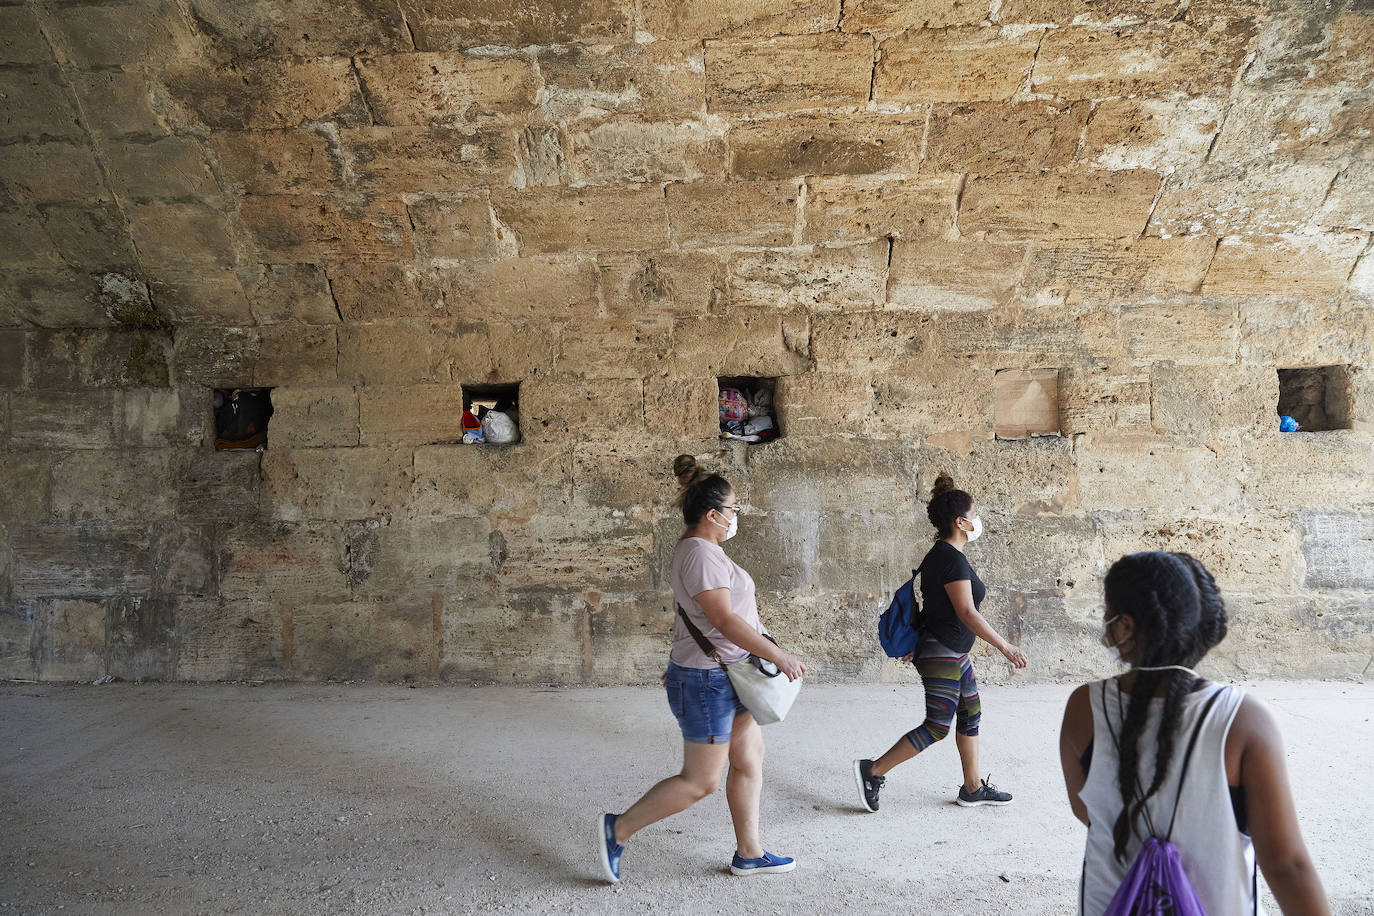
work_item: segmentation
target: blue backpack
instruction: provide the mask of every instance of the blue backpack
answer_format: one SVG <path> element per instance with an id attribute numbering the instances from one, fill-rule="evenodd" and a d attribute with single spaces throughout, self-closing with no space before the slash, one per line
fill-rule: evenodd
<path id="1" fill-rule="evenodd" d="M 919 570 L 913 570 L 911 578 L 898 587 L 887 610 L 881 614 L 878 627 L 879 642 L 888 657 L 901 658 L 913 652 L 919 643 L 922 624 L 920 606 L 915 593 L 915 583 Z"/>

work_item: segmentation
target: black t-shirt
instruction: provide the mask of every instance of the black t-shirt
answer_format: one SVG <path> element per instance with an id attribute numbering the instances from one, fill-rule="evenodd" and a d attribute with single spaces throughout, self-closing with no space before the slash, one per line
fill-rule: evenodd
<path id="1" fill-rule="evenodd" d="M 959 618 L 945 589 L 946 584 L 966 579 L 970 581 L 973 600 L 976 609 L 986 595 L 986 589 L 962 552 L 947 542 L 939 539 L 926 555 L 920 566 L 924 636 L 934 639 L 955 652 L 968 653 L 975 641 L 975 635 Z"/>

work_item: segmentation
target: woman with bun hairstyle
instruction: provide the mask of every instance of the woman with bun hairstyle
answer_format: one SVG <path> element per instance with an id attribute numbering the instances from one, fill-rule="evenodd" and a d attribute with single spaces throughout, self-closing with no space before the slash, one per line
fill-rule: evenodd
<path id="1" fill-rule="evenodd" d="M 1010 793 L 1000 791 L 979 776 L 978 740 L 981 712 L 978 689 L 969 653 L 977 637 L 983 639 L 1001 652 L 1017 669 L 1026 667 L 1027 655 L 999 635 L 978 610 L 987 590 L 963 554 L 964 545 L 982 535 L 982 522 L 970 493 L 955 488 L 953 479 L 942 470 L 934 485 L 927 513 L 938 534 L 935 543 L 918 566 L 923 620 L 921 639 L 915 651 L 902 660 L 916 667 L 925 689 L 926 718 L 877 759 L 855 760 L 854 771 L 861 805 L 870 813 L 879 810 L 879 794 L 889 771 L 948 735 L 951 725 L 955 726 L 957 747 L 962 762 L 963 781 L 955 800 L 960 806 L 1007 805 L 1013 800 Z"/>
<path id="2" fill-rule="evenodd" d="M 598 816 L 596 845 L 604 875 L 611 883 L 620 881 L 620 862 L 626 842 L 642 828 L 682 811 L 714 792 L 727 761 L 726 795 L 733 822 L 736 846 L 730 872 L 742 876 L 791 871 L 795 860 L 766 851 L 759 841 L 759 815 L 764 747 L 760 726 L 739 700 L 723 667 L 702 649 L 682 619 L 684 614 L 711 645 L 721 664 L 743 661 L 751 654 L 772 662 L 792 681 L 805 674 L 802 662 L 767 638 L 756 607 L 754 582 L 747 572 L 730 559 L 720 545 L 736 533 L 741 510 L 735 493 L 726 479 L 700 468 L 692 456 L 680 455 L 672 467 L 681 487 L 675 504 L 681 507 L 686 528 L 674 548 L 670 578 L 677 609 L 674 637 L 664 681 L 669 705 L 683 733 L 682 771 L 657 783 L 625 812 Z"/>
<path id="3" fill-rule="evenodd" d="M 1199 561 L 1185 553 L 1141 552 L 1120 558 L 1106 573 L 1103 645 L 1117 653 L 1130 670 L 1122 675 L 1077 687 L 1067 702 L 1060 737 L 1061 764 L 1072 811 L 1088 828 L 1078 912 L 1098 916 L 1106 911 L 1145 842 L 1152 834 L 1176 845 L 1184 872 L 1207 916 L 1236 916 L 1258 912 L 1256 861 L 1284 914 L 1330 914 L 1328 902 L 1301 835 L 1285 769 L 1282 742 L 1273 716 L 1262 703 L 1235 687 L 1208 682 L 1192 669 L 1227 634 L 1227 612 L 1213 577 Z"/>

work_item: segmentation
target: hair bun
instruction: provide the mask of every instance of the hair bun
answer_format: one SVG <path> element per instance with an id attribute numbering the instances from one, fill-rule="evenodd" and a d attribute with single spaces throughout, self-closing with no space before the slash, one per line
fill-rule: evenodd
<path id="1" fill-rule="evenodd" d="M 680 485 L 685 488 L 691 485 L 698 475 L 699 467 L 696 460 L 692 455 L 683 454 L 676 457 L 673 463 L 673 474 L 678 480 Z"/>
<path id="2" fill-rule="evenodd" d="M 931 493 L 932 499 L 955 489 L 954 479 L 945 471 L 941 470 L 934 483 Z"/>

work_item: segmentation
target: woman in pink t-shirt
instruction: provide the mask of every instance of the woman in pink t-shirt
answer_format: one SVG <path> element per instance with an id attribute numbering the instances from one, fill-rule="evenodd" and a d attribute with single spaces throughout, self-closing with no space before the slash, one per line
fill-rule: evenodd
<path id="1" fill-rule="evenodd" d="M 691 456 L 681 455 L 673 466 L 682 488 L 676 503 L 682 510 L 686 528 L 673 553 L 671 578 L 678 609 L 673 644 L 664 683 L 671 708 L 683 733 L 684 760 L 681 772 L 657 783 L 623 814 L 600 814 L 596 825 L 598 855 L 607 880 L 618 883 L 623 846 L 638 830 L 681 811 L 714 792 L 728 759 L 726 792 L 736 837 L 736 848 L 730 869 L 735 876 L 791 871 L 796 861 L 767 852 L 759 842 L 758 827 L 764 745 L 759 725 L 737 697 L 722 665 L 744 660 L 750 653 L 773 662 L 791 681 L 805 674 L 805 665 L 764 636 L 756 605 L 754 582 L 747 572 L 730 560 L 719 544 L 736 534 L 740 510 L 735 493 L 725 478 L 702 470 Z M 683 614 L 712 646 L 716 658 L 706 655 L 684 621 Z"/>

